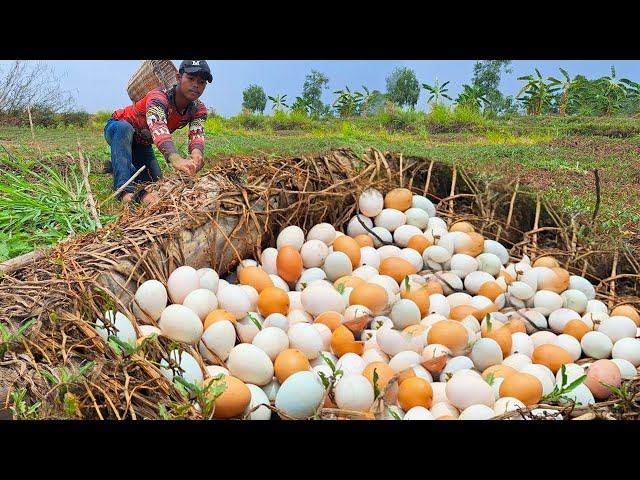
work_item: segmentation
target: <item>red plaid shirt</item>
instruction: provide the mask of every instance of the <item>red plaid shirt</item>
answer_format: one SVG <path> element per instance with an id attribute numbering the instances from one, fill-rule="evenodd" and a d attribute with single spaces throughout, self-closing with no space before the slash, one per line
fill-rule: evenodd
<path id="1" fill-rule="evenodd" d="M 175 104 L 175 86 L 167 91 L 160 87 L 152 90 L 142 99 L 137 102 L 122 109 L 116 110 L 113 114 L 113 119 L 128 121 L 134 128 L 134 141 L 146 145 L 154 143 L 167 160 L 171 154 L 177 152 L 170 133 L 189 125 L 189 131 L 188 135 L 189 143 L 188 150 L 190 154 L 196 148 L 203 152 L 205 147 L 205 124 L 207 117 L 207 110 L 204 104 L 198 100 L 189 104 L 184 112 L 180 113 Z"/>

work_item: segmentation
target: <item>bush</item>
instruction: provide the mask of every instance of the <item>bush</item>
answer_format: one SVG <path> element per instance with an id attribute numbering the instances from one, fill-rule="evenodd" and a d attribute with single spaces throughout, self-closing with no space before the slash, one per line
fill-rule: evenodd
<path id="1" fill-rule="evenodd" d="M 89 124 L 90 116 L 88 112 L 84 111 L 69 111 L 58 114 L 58 123 L 62 123 L 65 127 L 72 126 L 84 127 Z"/>

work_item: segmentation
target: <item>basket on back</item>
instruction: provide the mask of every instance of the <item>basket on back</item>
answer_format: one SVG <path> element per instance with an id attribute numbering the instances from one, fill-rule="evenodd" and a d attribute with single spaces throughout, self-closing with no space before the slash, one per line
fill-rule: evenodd
<path id="1" fill-rule="evenodd" d="M 176 74 L 179 72 L 171 60 L 145 60 L 142 64 L 129 80 L 127 86 L 127 93 L 132 101 L 136 102 L 143 98 L 148 92 L 157 87 L 162 86 L 169 88 L 176 83 Z"/>

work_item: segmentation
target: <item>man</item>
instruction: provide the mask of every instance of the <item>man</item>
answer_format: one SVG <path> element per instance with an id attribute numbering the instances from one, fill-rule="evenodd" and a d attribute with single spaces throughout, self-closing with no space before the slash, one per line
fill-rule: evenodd
<path id="1" fill-rule="evenodd" d="M 206 60 L 183 60 L 176 76 L 177 84 L 167 91 L 162 86 L 151 90 L 145 97 L 131 105 L 114 112 L 104 128 L 105 139 L 111 148 L 111 169 L 114 179 L 114 191 L 125 185 L 142 166 L 147 166 L 137 177 L 117 195 L 122 202 L 140 202 L 148 204 L 157 202 L 159 198 L 156 192 L 148 192 L 143 188 L 136 190 L 136 184 L 147 181 L 155 181 L 162 176 L 162 171 L 153 151 L 154 143 L 167 161 L 179 172 L 192 176 L 204 166 L 205 135 L 204 131 L 207 114 L 207 108 L 199 99 L 208 83 L 212 83 L 212 75 Z M 189 158 L 183 158 L 177 151 L 170 133 L 189 124 L 188 139 Z"/>

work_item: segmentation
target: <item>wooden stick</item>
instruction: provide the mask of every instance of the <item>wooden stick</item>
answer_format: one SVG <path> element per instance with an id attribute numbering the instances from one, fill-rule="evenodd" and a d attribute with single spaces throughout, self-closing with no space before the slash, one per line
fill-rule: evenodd
<path id="1" fill-rule="evenodd" d="M 425 197 L 427 194 L 430 183 L 431 176 L 434 163 L 434 160 L 431 160 L 428 170 L 427 177 L 425 183 L 423 194 Z"/>
<path id="2" fill-rule="evenodd" d="M 513 212 L 516 196 L 518 192 L 519 183 L 519 179 L 518 177 L 510 203 L 510 206 L 506 222 L 505 230 L 507 230 L 510 228 L 510 224 L 512 219 Z"/>
<path id="3" fill-rule="evenodd" d="M 29 264 L 33 263 L 45 257 L 46 252 L 43 250 L 36 250 L 5 261 L 0 263 L 0 273 L 6 273 L 10 271 L 19 269 Z"/>
<path id="4" fill-rule="evenodd" d="M 402 188 L 404 187 L 403 174 L 403 157 L 402 153 L 400 153 L 399 162 L 399 167 L 400 187 Z"/>
<path id="5" fill-rule="evenodd" d="M 32 137 L 33 142 L 37 147 L 39 151 L 41 158 L 42 156 L 42 152 L 38 143 L 36 140 L 35 135 L 34 127 L 29 103 L 27 105 L 27 109 L 30 126 Z"/>
<path id="6" fill-rule="evenodd" d="M 601 198 L 600 177 L 599 179 L 598 168 L 594 169 L 595 183 L 596 196 L 596 200 L 592 217 L 592 225 L 595 223 L 596 217 L 598 213 L 600 205 Z"/>
<path id="7" fill-rule="evenodd" d="M 87 197 L 90 209 L 96 223 L 98 230 L 103 228 L 97 212 L 95 203 L 94 198 L 91 191 L 90 184 L 85 166 L 84 158 L 83 154 L 81 150 L 80 142 L 78 139 L 78 149 L 79 153 L 80 165 L 82 172 L 84 182 L 87 193 Z"/>
<path id="8" fill-rule="evenodd" d="M 454 164 L 453 167 L 452 179 L 450 195 L 451 201 L 450 199 L 449 207 L 450 213 L 453 214 L 454 212 L 454 201 L 452 197 L 453 197 L 455 193 L 455 189 L 457 178 L 457 171 L 456 164 Z"/>
<path id="9" fill-rule="evenodd" d="M 614 254 L 611 277 L 612 277 L 610 284 L 610 293 L 612 297 L 616 297 L 616 278 L 618 259 L 618 250 L 616 250 Z M 614 303 L 613 299 L 609 299 L 609 308 L 611 309 Z"/>
<path id="10" fill-rule="evenodd" d="M 144 164 L 129 180 L 114 192 L 107 198 L 98 205 L 98 209 L 99 208 L 112 198 L 116 196 L 134 180 L 146 167 Z"/>

